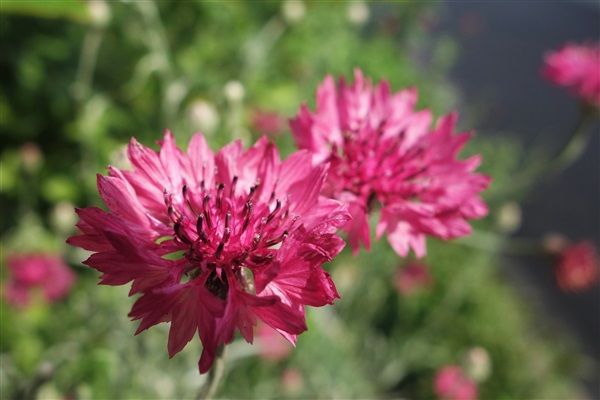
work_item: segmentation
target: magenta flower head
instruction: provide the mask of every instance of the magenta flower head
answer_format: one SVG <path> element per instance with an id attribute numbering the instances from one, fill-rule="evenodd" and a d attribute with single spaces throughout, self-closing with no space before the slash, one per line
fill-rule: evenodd
<path id="1" fill-rule="evenodd" d="M 559 287 L 566 292 L 577 292 L 582 291 L 594 286 L 600 278 L 600 260 L 594 244 L 589 241 L 581 241 L 576 243 L 567 245 L 559 252 L 555 269 L 556 277 Z"/>
<path id="2" fill-rule="evenodd" d="M 75 279 L 75 275 L 59 256 L 51 254 L 37 253 L 28 253 L 15 255 L 8 257 L 7 262 L 9 273 L 8 279 L 4 287 L 4 296 L 7 301 L 14 306 L 20 308 L 27 307 L 30 303 L 32 293 L 38 291 L 40 292 L 44 301 L 48 303 L 53 303 L 60 300 L 68 295 Z"/>
<path id="3" fill-rule="evenodd" d="M 546 54 L 542 71 L 542 75 L 551 82 L 556 85 L 565 87 L 571 92 L 583 101 L 596 107 L 600 107 L 600 43 L 593 44 L 569 44 L 565 45 L 560 49 Z"/>
<path id="4" fill-rule="evenodd" d="M 158 153 L 131 139 L 127 153 L 134 170 L 125 172 L 109 166 L 108 176 L 98 176 L 98 189 L 109 211 L 93 207 L 78 210 L 80 234 L 69 239 L 68 243 L 94 252 L 84 263 L 102 273 L 101 284 L 122 285 L 132 282 L 130 294 L 142 293 L 129 313 L 132 318 L 141 321 L 137 333 L 161 322 L 170 322 L 168 350 L 170 356 L 176 355 L 197 333 L 204 347 L 198 368 L 202 374 L 211 367 L 218 348 L 232 341 L 236 330 L 250 343 L 253 339 L 253 330 L 258 318 L 295 344 L 297 335 L 306 330 L 305 305 L 322 306 L 339 297 L 333 282 L 321 266 L 339 253 L 345 244 L 335 231 L 349 219 L 344 204 L 319 196 L 327 171 L 327 166 L 311 166 L 308 152 L 297 152 L 282 162 L 274 145 L 264 138 L 245 151 L 239 141 L 227 145 L 214 155 L 201 134 L 194 135 L 186 153 L 177 148 L 171 133 L 166 132 Z"/>
<path id="5" fill-rule="evenodd" d="M 428 110 L 414 111 L 418 93 L 411 88 L 392 94 L 388 82 L 383 81 L 374 87 L 363 76 L 360 70 L 355 70 L 355 83 L 347 85 L 342 77 L 337 86 L 331 76 L 327 77 L 318 89 L 316 113 L 312 113 L 304 105 L 290 124 L 298 146 L 311 152 L 314 157 L 313 161 L 319 165 L 330 163 L 330 170 L 323 194 L 347 203 L 353 219 L 345 225 L 351 247 L 356 252 L 362 243 L 368 249 L 370 245 L 368 215 L 377 201 L 382 208 L 377 230 L 378 237 L 386 233 L 390 244 L 399 255 L 406 256 L 411 247 L 419 258 L 426 253 L 425 238 L 429 235 L 443 239 L 450 239 L 468 235 L 472 230 L 467 220 L 485 216 L 488 209 L 478 194 L 489 185 L 490 178 L 474 173 L 482 158 L 478 156 L 459 161 L 457 154 L 469 139 L 469 134 L 453 135 L 456 114 L 444 115 L 435 128 L 431 127 L 432 114 Z"/>
<path id="6" fill-rule="evenodd" d="M 455 365 L 447 365 L 440 369 L 437 373 L 434 380 L 434 390 L 439 400 L 477 400 L 478 396 L 478 392 L 477 385 L 471 379 L 466 376 L 461 368 Z"/>
<path id="7" fill-rule="evenodd" d="M 394 284 L 399 293 L 404 296 L 409 296 L 429 286 L 433 283 L 433 279 L 429 271 L 429 267 L 425 264 L 413 262 L 398 269 L 395 276 Z"/>
<path id="8" fill-rule="evenodd" d="M 251 119 L 251 125 L 254 131 L 270 137 L 275 137 L 283 131 L 285 124 L 285 119 L 278 112 L 259 109 L 257 109 L 252 112 Z"/>

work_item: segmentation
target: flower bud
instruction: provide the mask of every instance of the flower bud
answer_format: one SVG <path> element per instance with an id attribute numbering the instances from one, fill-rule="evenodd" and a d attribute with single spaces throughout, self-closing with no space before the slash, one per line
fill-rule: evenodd
<path id="1" fill-rule="evenodd" d="M 63 201 L 56 204 L 53 209 L 51 215 L 51 220 L 53 225 L 58 231 L 63 233 L 70 232 L 72 228 L 75 224 L 77 219 L 74 209 L 75 209 L 74 205 L 71 202 Z"/>
<path id="2" fill-rule="evenodd" d="M 516 202 L 508 202 L 503 204 L 500 208 L 498 213 L 496 222 L 498 227 L 501 232 L 507 233 L 511 233 L 516 231 L 520 227 L 522 219 L 522 211 L 520 205 Z"/>
<path id="3" fill-rule="evenodd" d="M 359 26 L 364 24 L 368 21 L 370 14 L 369 8 L 364 1 L 353 1 L 348 4 L 347 10 L 347 18 L 349 22 L 355 25 L 359 25 Z"/>
<path id="4" fill-rule="evenodd" d="M 90 17 L 93 24 L 97 26 L 102 27 L 106 26 L 111 16 L 110 9 L 106 2 L 102 0 L 91 0 L 87 2 Z"/>
<path id="5" fill-rule="evenodd" d="M 550 254 L 557 255 L 561 253 L 569 244 L 569 240 L 565 236 L 555 232 L 553 232 L 545 235 L 542 240 L 542 246 L 545 251 Z"/>
<path id="6" fill-rule="evenodd" d="M 600 260 L 594 243 L 589 241 L 582 241 L 567 245 L 558 255 L 555 270 L 557 282 L 559 286 L 563 291 L 570 292 L 578 292 L 588 289 L 596 284 L 600 278 Z"/>
<path id="7" fill-rule="evenodd" d="M 240 102 L 244 98 L 245 94 L 245 90 L 243 84 L 238 81 L 228 81 L 224 87 L 224 94 L 228 101 L 233 102 Z"/>
<path id="8" fill-rule="evenodd" d="M 491 363 L 489 353 L 482 347 L 474 347 L 468 351 L 465 357 L 465 369 L 467 374 L 473 379 L 478 382 L 484 381 L 489 377 L 491 370 Z"/>
<path id="9" fill-rule="evenodd" d="M 282 13 L 284 18 L 288 23 L 292 24 L 296 23 L 300 21 L 304 18 L 306 12 L 306 8 L 304 2 L 300 0 L 287 0 L 282 3 Z"/>
<path id="10" fill-rule="evenodd" d="M 208 101 L 201 99 L 196 99 L 189 106 L 187 112 L 193 130 L 196 130 L 208 135 L 213 135 L 218 126 L 220 121 L 219 115 L 215 107 Z"/>

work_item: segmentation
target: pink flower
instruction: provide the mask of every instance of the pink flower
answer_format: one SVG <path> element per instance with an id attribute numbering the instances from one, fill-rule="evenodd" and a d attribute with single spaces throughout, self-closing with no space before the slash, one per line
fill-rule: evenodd
<path id="1" fill-rule="evenodd" d="M 434 385 L 435 392 L 439 399 L 446 400 L 476 400 L 478 396 L 478 392 L 476 384 L 465 375 L 460 367 L 453 365 L 448 365 L 439 370 L 435 376 Z"/>
<path id="2" fill-rule="evenodd" d="M 253 130 L 262 134 L 270 136 L 274 136 L 278 134 L 283 130 L 284 124 L 284 119 L 280 114 L 276 112 L 257 109 L 253 111 L 251 118 L 251 123 Z"/>
<path id="3" fill-rule="evenodd" d="M 125 172 L 109 166 L 108 176 L 98 176 L 98 189 L 109 211 L 93 207 L 78 210 L 80 235 L 69 238 L 68 243 L 94 252 L 84 263 L 102 272 L 101 284 L 122 285 L 132 282 L 130 294 L 141 293 L 129 315 L 140 322 L 137 333 L 161 322 L 170 322 L 168 353 L 174 357 L 197 333 L 204 347 L 198 368 L 202 374 L 211 367 L 218 348 L 232 341 L 236 330 L 250 343 L 253 339 L 253 328 L 260 319 L 294 344 L 297 335 L 306 330 L 305 305 L 322 306 L 339 297 L 334 284 L 321 265 L 336 256 L 345 245 L 335 231 L 350 218 L 342 203 L 318 196 L 328 169 L 324 166 L 311 167 L 309 153 L 297 152 L 282 162 L 274 145 L 263 138 L 246 151 L 238 141 L 225 146 L 215 156 L 200 133 L 193 137 L 186 152 L 177 148 L 170 132 L 166 132 L 158 153 L 132 139 L 127 152 L 134 170 Z"/>
<path id="4" fill-rule="evenodd" d="M 585 241 L 569 245 L 562 250 L 558 257 L 558 262 L 556 266 L 556 276 L 559 287 L 565 291 L 579 291 L 587 289 L 595 285 L 599 278 L 600 266 L 600 261 L 595 247 L 592 242 Z"/>
<path id="5" fill-rule="evenodd" d="M 286 394 L 293 395 L 297 395 L 302 389 L 304 385 L 304 378 L 301 372 L 296 368 L 286 368 L 281 375 L 280 382 L 283 390 Z"/>
<path id="6" fill-rule="evenodd" d="M 61 258 L 55 255 L 38 253 L 29 253 L 10 256 L 7 260 L 7 265 L 9 269 L 9 278 L 4 288 L 5 297 L 7 301 L 17 307 L 26 307 L 30 302 L 31 293 L 38 290 L 40 291 L 44 300 L 48 303 L 53 303 L 65 297 L 69 292 L 74 282 L 75 277 L 70 268 L 65 264 Z"/>
<path id="7" fill-rule="evenodd" d="M 426 265 L 419 263 L 411 263 L 402 267 L 396 273 L 395 285 L 398 291 L 404 296 L 408 296 L 422 288 L 429 286 L 432 282 L 432 278 Z"/>
<path id="8" fill-rule="evenodd" d="M 298 146 L 311 152 L 317 164 L 331 163 L 331 167 L 323 194 L 347 203 L 353 219 L 344 226 L 349 235 L 349 241 L 355 253 L 362 243 L 367 249 L 371 246 L 368 216 L 377 201 L 381 206 L 381 214 L 377 229 L 377 238 L 387 233 L 388 241 L 398 254 L 406 257 L 411 247 L 419 258 L 426 253 L 424 238 L 428 235 L 444 239 L 452 239 L 470 234 L 471 230 L 468 220 L 485 216 L 488 209 L 478 194 L 489 185 L 490 178 L 473 172 L 482 161 L 478 155 L 462 161 L 457 158 L 458 153 L 469 139 L 469 134 L 453 135 L 457 115 L 453 114 L 442 117 L 436 128 L 431 128 L 431 111 L 414 111 L 418 93 L 411 88 L 392 94 L 388 82 L 383 81 L 374 87 L 363 76 L 360 70 L 355 70 L 355 83 L 347 85 L 342 77 L 337 87 L 331 75 L 326 78 L 317 91 L 317 110 L 312 114 L 304 104 L 290 124 Z"/>
<path id="9" fill-rule="evenodd" d="M 600 43 L 594 44 L 569 44 L 565 45 L 559 50 L 548 53 L 545 57 L 545 61 L 542 72 L 544 77 L 556 85 L 565 87 L 574 94 L 586 102 L 600 108 Z"/>
<path id="10" fill-rule="evenodd" d="M 257 330 L 257 335 L 259 339 L 260 352 L 259 353 L 260 357 L 265 360 L 276 361 L 282 360 L 286 358 L 290 355 L 292 348 L 289 342 L 284 339 L 277 331 L 265 324 L 260 323 Z"/>

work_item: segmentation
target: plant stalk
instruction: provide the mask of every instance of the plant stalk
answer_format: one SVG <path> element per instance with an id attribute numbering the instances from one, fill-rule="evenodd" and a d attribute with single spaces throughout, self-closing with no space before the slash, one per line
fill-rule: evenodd
<path id="1" fill-rule="evenodd" d="M 550 162 L 549 171 L 552 174 L 560 172 L 568 167 L 580 157 L 584 150 L 591 132 L 590 126 L 593 122 L 595 118 L 595 111 L 588 106 L 583 105 L 579 119 L 565 145 L 560 148 Z"/>
<path id="2" fill-rule="evenodd" d="M 217 351 L 217 354 L 213 365 L 208 373 L 207 380 L 201 388 L 197 396 L 197 400 L 207 400 L 212 399 L 216 392 L 224 374 L 225 360 L 225 346 L 221 346 Z"/>

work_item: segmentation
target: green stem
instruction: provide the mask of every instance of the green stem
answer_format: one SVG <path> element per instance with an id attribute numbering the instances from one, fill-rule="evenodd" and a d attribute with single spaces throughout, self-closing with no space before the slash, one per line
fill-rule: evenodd
<path id="1" fill-rule="evenodd" d="M 81 104 L 87 99 L 91 91 L 91 87 L 98 54 L 103 37 L 104 29 L 96 26 L 92 26 L 85 36 L 80 57 L 75 83 L 73 89 L 75 99 Z"/>
<path id="2" fill-rule="evenodd" d="M 549 168 L 550 173 L 558 173 L 565 169 L 580 157 L 584 150 L 591 132 L 590 126 L 595 118 L 594 111 L 588 107 L 583 106 L 579 119 L 572 132 L 568 140 L 565 144 L 555 155 L 551 160 Z"/>
<path id="3" fill-rule="evenodd" d="M 186 85 L 184 79 L 176 80 L 178 73 L 175 66 L 168 41 L 167 35 L 161 18 L 159 9 L 157 5 L 154 1 L 149 0 L 147 1 L 138 1 L 133 3 L 138 9 L 143 19 L 146 29 L 146 42 L 150 53 L 157 62 L 157 68 L 162 86 L 162 104 L 161 109 L 163 122 L 163 126 L 170 127 L 175 123 L 177 113 L 181 104 L 187 93 Z"/>
<path id="4" fill-rule="evenodd" d="M 499 191 L 503 197 L 512 197 L 517 193 L 523 191 L 527 191 L 533 186 L 543 180 L 544 181 L 554 176 L 564 170 L 579 158 L 583 152 L 588 141 L 591 131 L 590 126 L 598 116 L 598 110 L 584 104 L 581 108 L 581 113 L 578 120 L 565 144 L 557 150 L 555 154 L 550 158 L 542 160 L 531 166 L 519 175 L 515 176 L 510 185 L 507 185 L 503 191 Z"/>
<path id="5" fill-rule="evenodd" d="M 213 365 L 208 373 L 207 379 L 205 383 L 201 388 L 196 399 L 201 400 L 207 400 L 212 399 L 216 392 L 224 373 L 225 359 L 225 346 L 221 346 L 217 351 L 217 354 Z"/>
<path id="6" fill-rule="evenodd" d="M 508 255 L 530 255 L 539 254 L 543 250 L 541 245 L 538 241 L 534 241 L 529 239 L 517 238 L 513 238 L 500 235 L 491 232 L 477 231 L 470 236 L 459 239 L 455 242 L 469 247 L 494 253 L 502 253 Z"/>

